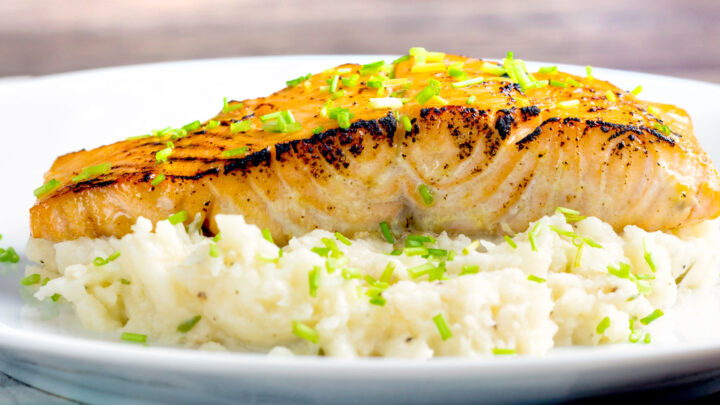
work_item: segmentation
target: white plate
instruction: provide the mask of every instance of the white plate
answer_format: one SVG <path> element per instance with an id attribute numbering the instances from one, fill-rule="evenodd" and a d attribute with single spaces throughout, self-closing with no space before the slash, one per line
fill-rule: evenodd
<path id="1" fill-rule="evenodd" d="M 281 359 L 241 353 L 215 353 L 132 345 L 90 338 L 23 316 L 18 288 L 21 266 L 2 269 L 11 273 L 0 280 L 0 369 L 34 386 L 77 400 L 102 403 L 212 402 L 227 403 L 407 403 L 516 402 L 566 400 L 587 396 L 699 381 L 720 374 L 720 340 L 690 341 L 680 345 L 617 346 L 555 350 L 546 357 L 491 358 L 475 360 L 450 358 L 421 362 L 392 359 L 349 361 L 320 358 Z M 0 213 L 1 246 L 14 245 L 21 252 L 28 235 L 28 209 L 33 203 L 32 190 L 42 183 L 42 175 L 56 156 L 77 149 L 97 146 L 154 129 L 209 118 L 220 109 L 222 97 L 241 99 L 263 95 L 283 87 L 285 80 L 349 61 L 369 62 L 380 56 L 299 56 L 285 57 L 227 59 L 171 63 L 87 71 L 0 84 L 0 114 L 3 118 L 0 153 Z M 714 104 L 720 97 L 720 86 L 681 79 L 595 68 L 594 75 L 630 90 L 641 83 L 644 98 L 676 104 L 687 109 L 694 120 L 698 137 L 715 161 L 720 161 L 720 141 L 715 132 L 720 125 L 720 115 Z M 584 75 L 584 67 L 560 66 L 564 70 Z"/>

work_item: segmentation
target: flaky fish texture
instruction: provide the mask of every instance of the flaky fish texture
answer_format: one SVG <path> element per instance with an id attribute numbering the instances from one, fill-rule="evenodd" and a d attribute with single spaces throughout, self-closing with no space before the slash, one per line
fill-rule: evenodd
<path id="1" fill-rule="evenodd" d="M 507 77 L 490 75 L 484 61 L 447 54 L 444 64 L 462 63 L 465 78 L 483 77 L 482 82 L 463 87 L 452 86 L 459 80 L 445 72 L 413 71 L 413 57 L 391 65 L 390 82 L 377 89 L 378 74 L 360 76 L 353 86 L 352 76 L 361 73 L 360 65 L 348 64 L 326 71 L 266 97 L 230 103 L 220 114 L 183 136 L 158 135 L 123 141 L 58 157 L 44 180 L 56 179 L 60 186 L 40 197 L 31 210 L 31 236 L 55 241 L 125 235 L 140 215 L 156 222 L 184 209 L 188 214 L 187 223 L 200 213 L 206 233 L 218 232 L 213 218 L 218 214 L 243 214 L 247 221 L 269 229 L 279 243 L 316 228 L 340 231 L 349 235 L 362 231 L 377 231 L 379 222 L 386 221 L 395 229 L 474 234 L 500 234 L 524 230 L 528 223 L 550 213 L 560 206 L 598 217 L 619 229 L 631 223 L 647 230 L 668 230 L 717 217 L 720 213 L 720 187 L 717 170 L 695 139 L 687 112 L 673 106 L 645 102 L 599 78 L 573 76 L 562 72 L 532 74 L 535 81 L 553 80 L 553 84 L 524 90 Z M 263 115 L 288 109 L 303 128 L 292 133 L 263 131 Z M 352 113 L 351 125 L 344 130 L 327 113 L 340 106 Z M 421 104 L 416 97 L 433 79 L 439 81 L 439 95 Z M 405 102 L 397 108 L 374 108 L 371 99 L 392 96 Z M 110 170 L 78 178 L 85 168 L 109 163 Z M 167 161 L 158 160 L 157 152 L 171 147 Z M 419 186 L 426 185 L 433 202 L 419 193 Z M 334 75 L 339 75 L 337 91 L 331 96 Z"/>

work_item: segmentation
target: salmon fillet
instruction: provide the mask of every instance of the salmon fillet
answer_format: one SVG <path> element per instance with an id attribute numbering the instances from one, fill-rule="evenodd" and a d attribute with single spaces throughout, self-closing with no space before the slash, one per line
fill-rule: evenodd
<path id="1" fill-rule="evenodd" d="M 481 60 L 451 55 L 435 56 L 439 61 L 422 64 L 416 54 L 382 68 L 346 64 L 309 77 L 267 97 L 228 103 L 214 119 L 189 126 L 187 131 L 165 131 L 59 157 L 44 178 L 58 186 L 46 188 L 30 211 L 32 237 L 55 241 L 125 235 L 140 215 L 157 222 L 179 211 L 186 211 L 188 224 L 198 213 L 208 234 L 218 232 L 213 218 L 218 214 L 243 214 L 248 222 L 270 230 L 277 242 L 319 228 L 351 234 L 361 231 L 377 231 L 379 222 L 386 221 L 395 229 L 495 234 L 525 230 L 529 222 L 553 212 L 558 205 L 599 217 L 617 229 L 632 223 L 650 231 L 667 230 L 717 217 L 720 212 L 720 187 L 717 171 L 693 135 L 691 122 L 686 112 L 673 106 L 645 102 L 605 81 L 558 72 L 533 73 L 530 79 L 540 84 L 527 88 L 507 77 L 488 73 L 492 66 Z M 404 101 L 400 107 L 384 107 L 388 96 Z M 279 118 L 265 115 L 288 110 L 293 118 Z M 452 84 L 477 77 L 477 83 L 459 87 Z M 348 128 L 343 111 L 351 114 Z"/>

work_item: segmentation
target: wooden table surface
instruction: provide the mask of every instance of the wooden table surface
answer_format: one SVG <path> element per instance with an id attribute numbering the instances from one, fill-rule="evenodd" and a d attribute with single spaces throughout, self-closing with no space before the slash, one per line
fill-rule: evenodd
<path id="1" fill-rule="evenodd" d="M 499 58 L 509 50 L 525 59 L 626 69 L 720 82 L 720 0 L 632 0 L 458 1 L 367 0 L 348 2 L 333 0 L 296 1 L 292 0 L 122 0 L 2 0 L 0 4 L 0 76 L 37 75 L 99 67 L 185 59 L 282 54 L 302 54 L 405 53 L 411 45 L 478 57 Z M 33 388 L 0 373 L 0 404 L 54 403 L 63 404 L 71 402 Z M 706 402 L 717 403 L 717 394 Z"/>
<path id="2" fill-rule="evenodd" d="M 2 0 L 0 6 L 0 75 L 34 75 L 106 66 L 197 58 L 278 54 L 403 53 L 412 45 L 479 57 L 499 57 L 512 49 L 519 58 L 627 69 L 720 82 L 720 2 L 716 0 L 635 0 L 455 1 L 369 0 L 346 2 L 335 0 L 122 0 Z"/>

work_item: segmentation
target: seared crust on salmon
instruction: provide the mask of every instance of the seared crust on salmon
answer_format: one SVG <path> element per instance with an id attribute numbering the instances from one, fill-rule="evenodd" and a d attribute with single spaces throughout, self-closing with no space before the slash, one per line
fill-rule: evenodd
<path id="1" fill-rule="evenodd" d="M 185 134 L 172 131 L 60 156 L 45 177 L 58 181 L 60 186 L 41 196 L 31 210 L 31 236 L 55 241 L 125 235 L 140 215 L 156 222 L 184 209 L 190 222 L 199 213 L 207 232 L 216 233 L 215 214 L 243 214 L 248 222 L 269 228 L 278 242 L 319 227 L 343 232 L 376 231 L 380 221 L 417 230 L 499 234 L 524 230 L 528 223 L 552 212 L 560 205 L 603 219 L 617 229 L 633 223 L 647 230 L 667 230 L 717 217 L 720 212 L 720 184 L 717 171 L 697 142 L 687 113 L 676 107 L 645 102 L 601 79 L 575 76 L 564 73 L 533 73 L 533 80 L 543 84 L 524 89 L 506 77 L 490 75 L 481 60 L 449 55 L 442 59 L 446 65 L 461 62 L 465 78 L 483 77 L 484 81 L 459 88 L 448 72 L 412 72 L 417 60 L 411 57 L 390 66 L 391 86 L 375 87 L 381 73 L 361 76 L 353 87 L 351 79 L 331 94 L 334 76 L 350 79 L 361 72 L 361 66 L 349 64 L 317 74 L 298 84 L 263 98 L 230 103 L 219 115 Z M 269 132 L 267 113 L 289 110 L 302 128 L 293 132 Z M 374 108 L 370 99 L 392 95 L 404 101 L 399 108 Z M 328 111 L 340 107 L 354 114 L 349 127 L 343 130 Z M 433 79 L 439 81 L 439 94 L 426 101 L 416 97 Z M 83 169 L 110 162 L 110 170 L 79 176 Z M 417 190 L 426 184 L 433 202 Z"/>

